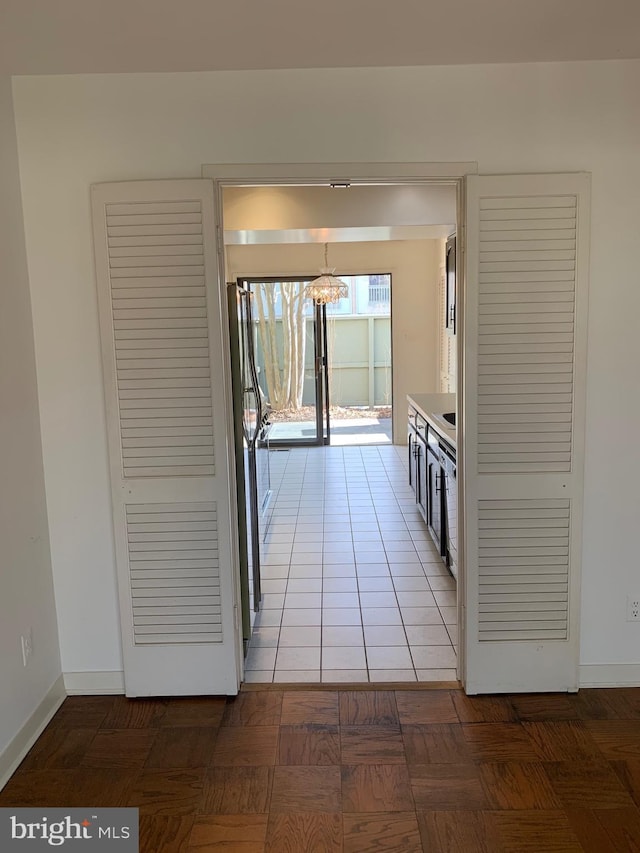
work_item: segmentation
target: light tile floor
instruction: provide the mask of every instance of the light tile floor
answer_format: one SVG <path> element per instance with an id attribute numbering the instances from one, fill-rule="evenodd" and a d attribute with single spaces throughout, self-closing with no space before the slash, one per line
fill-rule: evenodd
<path id="1" fill-rule="evenodd" d="M 299 448 L 271 453 L 273 514 L 262 559 L 263 603 L 255 623 L 246 663 L 246 682 L 362 682 L 455 680 L 456 676 L 456 647 L 457 639 L 455 582 L 433 546 L 408 484 L 405 448 L 392 446 Z"/>

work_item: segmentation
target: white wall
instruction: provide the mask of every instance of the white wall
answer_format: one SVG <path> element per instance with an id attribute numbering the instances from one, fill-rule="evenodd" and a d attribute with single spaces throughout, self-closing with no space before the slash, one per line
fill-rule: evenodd
<path id="1" fill-rule="evenodd" d="M 0 76 L 0 472 L 0 670 L 0 756 L 61 674 L 47 523 L 31 312 L 24 241 L 16 143 L 10 80 Z M 32 627 L 34 655 L 27 667 L 23 666 L 20 637 Z M 0 760 L 0 777 L 5 768 Z"/>
<path id="2" fill-rule="evenodd" d="M 637 244 L 640 221 L 640 109 L 640 61 L 416 68 L 28 77 L 15 80 L 16 109 L 34 319 L 53 562 L 59 609 L 64 670 L 116 668 L 120 661 L 108 495 L 105 435 L 89 215 L 89 183 L 106 180 L 196 176 L 202 163 L 226 162 L 477 161 L 480 173 L 579 170 L 592 171 L 592 280 L 590 321 L 582 640 L 582 663 L 640 662 L 640 625 L 625 623 L 626 592 L 639 593 L 637 535 L 640 512 L 640 398 L 637 375 L 640 353 Z M 96 604 L 79 610 L 77 600 Z"/>
<path id="3" fill-rule="evenodd" d="M 338 275 L 392 272 L 392 327 L 393 411 L 394 443 L 406 444 L 407 393 L 429 393 L 437 391 L 438 372 L 437 287 L 442 241 L 424 240 L 332 244 L 329 258 L 331 267 L 335 266 Z M 292 275 L 313 273 L 323 262 L 322 246 L 313 245 L 227 246 L 227 263 L 230 281 L 242 275 Z"/>

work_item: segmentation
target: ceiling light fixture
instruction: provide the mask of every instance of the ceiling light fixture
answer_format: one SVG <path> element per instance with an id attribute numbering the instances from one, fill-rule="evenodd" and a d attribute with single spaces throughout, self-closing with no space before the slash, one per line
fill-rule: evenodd
<path id="1" fill-rule="evenodd" d="M 337 303 L 340 299 L 348 297 L 348 287 L 346 283 L 333 275 L 335 268 L 328 268 L 328 244 L 324 243 L 324 260 L 325 266 L 320 269 L 321 275 L 306 286 L 304 292 L 305 297 L 310 298 L 318 305 L 325 305 L 329 303 Z"/>

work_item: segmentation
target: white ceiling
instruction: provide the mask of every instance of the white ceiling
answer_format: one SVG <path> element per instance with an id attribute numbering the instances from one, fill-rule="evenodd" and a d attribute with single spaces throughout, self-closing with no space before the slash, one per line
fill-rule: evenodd
<path id="1" fill-rule="evenodd" d="M 640 58 L 640 0 L 439 0 L 324 0 L 320 3 L 309 0 L 0 0 L 0 73 L 36 74 L 394 66 Z"/>

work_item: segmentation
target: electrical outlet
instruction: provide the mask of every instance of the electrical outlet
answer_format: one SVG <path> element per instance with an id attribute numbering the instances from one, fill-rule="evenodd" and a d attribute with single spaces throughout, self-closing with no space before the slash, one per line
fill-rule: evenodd
<path id="1" fill-rule="evenodd" d="M 29 661 L 33 654 L 33 635 L 32 628 L 29 628 L 27 633 L 21 637 L 23 664 L 25 667 L 28 665 Z"/>
<path id="2" fill-rule="evenodd" d="M 640 621 L 640 597 L 628 596 L 627 601 L 627 621 Z"/>

